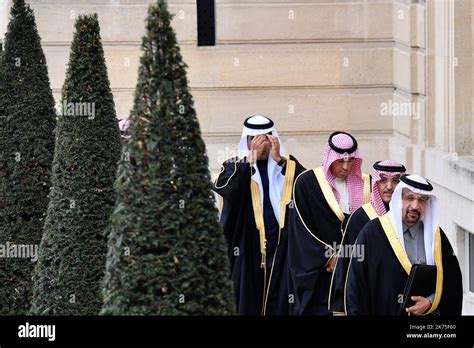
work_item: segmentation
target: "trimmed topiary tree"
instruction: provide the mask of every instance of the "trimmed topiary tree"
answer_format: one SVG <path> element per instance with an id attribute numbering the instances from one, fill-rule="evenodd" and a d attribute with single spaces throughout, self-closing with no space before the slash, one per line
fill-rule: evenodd
<path id="1" fill-rule="evenodd" d="M 4 43 L 0 42 L 0 85 L 2 82 L 2 70 L 3 68 L 1 62 L 2 64 L 3 52 L 3 44 Z M 2 115 L 1 113 L 0 115 Z"/>
<path id="2" fill-rule="evenodd" d="M 3 67 L 2 63 L 3 53 L 3 42 L 0 41 L 0 90 L 3 82 Z M 5 116 L 4 114 L 5 113 L 0 110 L 0 117 Z M 0 121 L 0 125 L 4 126 L 3 125 L 1 119 Z"/>
<path id="3" fill-rule="evenodd" d="M 97 14 L 87 16 L 81 16 L 77 19 L 65 83 L 62 90 L 61 111 L 57 121 L 55 154 L 53 163 L 52 186 L 44 234 L 40 247 L 39 260 L 35 271 L 32 308 L 30 313 L 38 315 L 97 315 L 102 307 L 101 282 L 104 272 L 107 243 L 104 232 L 115 201 L 114 181 L 121 149 L 118 125 L 103 52 Z"/>
<path id="4" fill-rule="evenodd" d="M 47 207 L 54 146 L 55 108 L 49 81 L 45 57 L 42 50 L 33 12 L 23 0 L 13 0 L 10 18 L 5 39 L 3 56 L 0 69 L 3 76 L 0 86 L 0 245 L 2 249 L 0 257 L 0 315 L 19 315 L 26 314 L 30 307 L 32 282 L 31 278 L 37 257 L 36 253 L 41 239 Z"/>
<path id="5" fill-rule="evenodd" d="M 125 146 L 124 155 L 119 165 L 117 185 L 118 198 L 109 228 L 110 232 L 104 288 L 104 303 L 102 314 L 111 315 L 224 315 L 234 313 L 233 289 L 228 276 L 229 265 L 222 231 L 217 221 L 217 212 L 214 206 L 207 157 L 191 95 L 188 88 L 185 68 L 171 23 L 171 16 L 164 1 L 158 1 L 149 8 L 145 36 L 142 43 L 142 53 L 130 129 L 131 138 Z"/>

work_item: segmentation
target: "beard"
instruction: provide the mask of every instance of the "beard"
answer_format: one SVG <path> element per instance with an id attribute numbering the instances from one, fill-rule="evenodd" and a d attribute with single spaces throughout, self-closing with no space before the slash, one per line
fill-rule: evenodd
<path id="1" fill-rule="evenodd" d="M 421 214 L 420 212 L 416 210 L 408 209 L 405 215 L 405 220 L 408 222 L 412 223 L 416 223 L 420 220 Z"/>

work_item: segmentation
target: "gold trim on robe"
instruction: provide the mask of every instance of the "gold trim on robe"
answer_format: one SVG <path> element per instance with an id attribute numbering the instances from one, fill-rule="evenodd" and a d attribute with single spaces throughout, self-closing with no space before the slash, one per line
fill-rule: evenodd
<path id="1" fill-rule="evenodd" d="M 437 269 L 437 275 L 435 295 L 432 305 L 430 309 L 425 315 L 431 314 L 438 308 L 441 298 L 443 290 L 443 274 L 444 276 L 443 267 L 442 257 L 441 238 L 441 232 L 439 226 L 438 226 L 435 233 L 434 257 L 434 258 Z"/>
<path id="2" fill-rule="evenodd" d="M 368 203 L 364 203 L 366 204 L 362 205 L 362 208 L 371 221 L 372 220 L 373 220 L 379 216 L 377 212 L 370 202 Z"/>
<path id="3" fill-rule="evenodd" d="M 286 207 L 291 201 L 292 190 L 296 167 L 296 162 L 290 159 L 288 154 L 286 166 L 285 177 L 282 195 L 281 207 L 280 216 L 280 222 L 278 238 L 278 243 L 275 252 L 270 272 L 269 279 L 264 299 L 264 302 L 262 310 L 262 315 L 266 315 L 266 309 L 268 298 L 273 272 L 275 262 L 278 250 L 278 247 L 280 242 L 281 232 L 285 225 Z"/>
<path id="4" fill-rule="evenodd" d="M 293 195 L 294 205 L 299 218 L 301 221 L 303 225 L 309 234 L 319 242 L 327 247 L 332 250 L 334 250 L 334 248 L 330 245 L 329 244 L 324 242 L 311 232 L 311 231 L 307 226 L 299 211 L 295 194 L 295 191 L 296 183 L 299 177 L 309 171 L 313 171 L 313 169 L 308 169 L 300 173 L 296 179 L 293 184 Z"/>
<path id="5" fill-rule="evenodd" d="M 251 189 L 252 203 L 256 225 L 260 236 L 260 247 L 262 258 L 261 267 L 264 268 L 266 263 L 266 242 L 264 221 L 263 214 L 263 209 L 261 205 L 260 194 L 258 183 L 251 179 Z M 281 200 L 280 221 L 279 228 L 282 230 L 285 224 L 286 210 L 286 205 L 291 201 L 292 186 L 292 182 L 294 178 L 296 164 L 293 160 L 287 159 L 285 177 Z"/>
<path id="6" fill-rule="evenodd" d="M 280 229 L 283 229 L 285 225 L 286 211 L 286 205 L 290 203 L 291 199 L 293 184 L 295 174 L 296 166 L 296 162 L 288 158 L 287 161 L 286 167 L 284 184 L 282 194 L 282 198 L 280 214 Z"/>
<path id="7" fill-rule="evenodd" d="M 348 267 L 346 274 L 346 277 L 344 287 L 344 313 L 347 317 L 347 283 L 349 278 L 349 274 L 352 262 L 352 259 L 354 254 L 355 248 L 353 248 L 350 257 Z"/>
<path id="8" fill-rule="evenodd" d="M 362 173 L 362 178 L 364 182 L 364 187 L 363 191 L 364 199 L 364 203 L 369 203 L 370 201 L 371 192 L 370 175 Z"/>
<path id="9" fill-rule="evenodd" d="M 257 182 L 251 179 L 251 192 L 252 204 L 256 226 L 259 232 L 260 240 L 260 249 L 262 258 L 261 261 L 261 268 L 265 269 L 266 259 L 266 245 L 265 230 L 263 214 L 263 210 L 261 204 L 259 187 Z"/>
<path id="10" fill-rule="evenodd" d="M 412 265 L 404 248 L 401 242 L 398 237 L 393 225 L 389 217 L 388 213 L 380 217 L 379 218 L 381 224 L 385 234 L 398 260 L 408 275 L 410 274 L 411 269 Z"/>
<path id="11" fill-rule="evenodd" d="M 323 167 L 318 167 L 313 169 L 315 175 L 318 181 L 326 201 L 331 209 L 341 222 L 344 222 L 345 216 L 340 207 L 338 202 L 328 181 L 327 180 L 322 168 Z"/>
<path id="12" fill-rule="evenodd" d="M 220 176 L 225 170 L 225 166 L 223 165 L 222 164 L 221 170 L 214 182 L 214 185 L 216 189 L 221 189 L 226 187 L 229 183 L 232 178 L 235 174 L 237 170 L 237 163 L 242 160 L 238 159 L 236 159 L 234 163 L 234 170 L 231 176 L 230 176 L 225 184 L 221 186 L 217 186 L 217 182 Z"/>
<path id="13" fill-rule="evenodd" d="M 263 286 L 263 290 L 262 299 L 265 299 L 266 285 L 266 241 L 264 221 L 263 214 L 263 210 L 261 205 L 259 188 L 257 182 L 252 179 L 250 184 L 252 203 L 254 214 L 255 221 L 257 229 L 259 233 L 260 241 L 261 263 L 261 267 L 264 273 Z"/>

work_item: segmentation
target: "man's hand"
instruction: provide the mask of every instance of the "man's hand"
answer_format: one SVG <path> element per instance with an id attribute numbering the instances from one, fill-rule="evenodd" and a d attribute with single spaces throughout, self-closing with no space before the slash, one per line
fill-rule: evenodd
<path id="1" fill-rule="evenodd" d="M 408 312 L 410 316 L 411 315 L 420 316 L 427 312 L 430 308 L 431 308 L 432 304 L 427 298 L 420 296 L 413 296 L 412 295 L 411 300 L 416 302 L 413 306 L 406 308 L 406 312 Z"/>
<path id="2" fill-rule="evenodd" d="M 329 260 L 326 265 L 326 271 L 330 273 L 332 273 L 334 270 L 336 262 L 336 258 L 333 254 Z"/>
<path id="3" fill-rule="evenodd" d="M 256 135 L 252 140 L 250 146 L 249 152 L 249 156 L 248 158 L 250 163 L 253 164 L 259 157 L 264 149 L 266 141 L 267 143 L 268 141 L 265 135 Z"/>
<path id="4" fill-rule="evenodd" d="M 271 156 L 277 163 L 281 161 L 282 158 L 280 152 L 280 146 L 279 139 L 276 137 L 271 135 L 267 135 L 267 137 L 270 142 L 271 148 L 270 152 Z"/>

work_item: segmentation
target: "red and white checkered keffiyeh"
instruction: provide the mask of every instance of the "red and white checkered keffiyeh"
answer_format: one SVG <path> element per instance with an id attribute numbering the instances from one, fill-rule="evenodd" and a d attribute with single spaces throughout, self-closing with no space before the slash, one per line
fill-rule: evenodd
<path id="1" fill-rule="evenodd" d="M 357 147 L 352 153 L 339 153 L 332 149 L 328 143 L 326 146 L 321 165 L 327 179 L 338 202 L 340 202 L 340 195 L 335 186 L 334 182 L 335 178 L 330 169 L 332 163 L 337 160 L 343 159 L 348 156 L 350 157 L 354 157 L 354 163 L 350 172 L 346 178 L 346 182 L 348 190 L 349 208 L 351 214 L 362 205 L 364 204 L 364 183 L 361 169 L 363 160 Z M 342 132 L 338 134 L 330 136 L 330 140 L 337 148 L 344 149 L 351 149 L 354 145 L 353 139 L 347 134 Z"/>
<path id="2" fill-rule="evenodd" d="M 382 175 L 386 177 L 400 176 L 406 172 L 404 171 L 395 172 L 391 171 L 384 171 L 373 169 L 372 176 L 372 182 L 371 187 L 372 185 L 371 197 L 370 202 L 377 212 L 378 216 L 384 215 L 387 211 L 383 202 L 381 194 L 378 187 L 377 182 L 380 181 Z M 377 163 L 379 166 L 383 166 L 398 167 L 405 168 L 399 162 L 392 160 L 385 160 Z"/>

